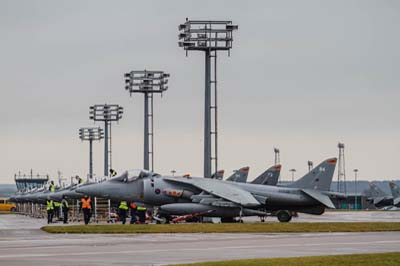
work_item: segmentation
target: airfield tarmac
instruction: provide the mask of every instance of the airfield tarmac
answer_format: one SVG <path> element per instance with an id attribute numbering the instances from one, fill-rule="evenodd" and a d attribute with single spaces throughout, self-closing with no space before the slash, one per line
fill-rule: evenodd
<path id="1" fill-rule="evenodd" d="M 68 234 L 49 234 L 40 230 L 41 226 L 45 225 L 45 219 L 36 219 L 19 215 L 0 215 L 0 265 L 119 265 L 160 265 L 165 264 L 248 258 L 286 257 L 361 253 L 388 252 L 400 252 L 400 232 L 358 233 L 307 233 L 285 234 L 156 234 L 130 235 L 90 235 Z M 363 221 L 371 215 L 373 221 L 400 221 L 400 212 L 361 212 L 353 215 L 353 221 Z M 347 219 L 349 213 L 333 212 L 328 215 L 332 219 L 351 221 Z M 308 218 L 300 216 L 299 220 Z"/>

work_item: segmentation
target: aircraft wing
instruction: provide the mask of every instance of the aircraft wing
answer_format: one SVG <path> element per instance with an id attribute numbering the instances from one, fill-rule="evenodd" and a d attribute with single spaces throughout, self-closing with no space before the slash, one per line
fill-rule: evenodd
<path id="1" fill-rule="evenodd" d="M 334 205 L 328 196 L 323 194 L 320 192 L 316 190 L 310 189 L 302 189 L 303 192 L 312 198 L 318 201 L 324 205 L 329 208 L 335 209 L 335 207 Z"/>
<path id="2" fill-rule="evenodd" d="M 254 197 L 251 193 L 227 182 L 222 182 L 217 180 L 201 178 L 191 178 L 187 179 L 183 178 L 165 177 L 164 176 L 164 180 L 176 183 L 187 184 L 191 185 L 208 193 L 213 195 L 243 206 L 248 207 L 256 206 L 261 205 Z"/>
<path id="3" fill-rule="evenodd" d="M 394 200 L 394 205 L 398 205 L 400 202 L 400 197 L 396 198 Z"/>

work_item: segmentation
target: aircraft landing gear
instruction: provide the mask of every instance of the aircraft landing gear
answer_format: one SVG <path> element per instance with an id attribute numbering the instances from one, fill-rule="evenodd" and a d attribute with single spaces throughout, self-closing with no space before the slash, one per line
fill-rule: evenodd
<path id="1" fill-rule="evenodd" d="M 278 211 L 276 215 L 280 223 L 281 222 L 290 222 L 292 218 L 292 214 L 289 211 L 285 210 L 282 210 Z"/>
<path id="2" fill-rule="evenodd" d="M 171 217 L 166 215 L 156 215 L 158 216 L 154 216 L 154 220 L 155 219 L 157 224 L 169 224 L 171 219 Z"/>
<path id="3" fill-rule="evenodd" d="M 266 216 L 259 216 L 261 222 L 265 222 Z"/>

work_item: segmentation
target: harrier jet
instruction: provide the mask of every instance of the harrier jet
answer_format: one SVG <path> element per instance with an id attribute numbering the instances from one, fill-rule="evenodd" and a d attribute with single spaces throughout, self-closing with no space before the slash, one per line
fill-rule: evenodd
<path id="1" fill-rule="evenodd" d="M 84 186 L 77 188 L 77 192 L 111 199 L 132 201 L 149 206 L 159 206 L 159 218 L 163 218 L 167 223 L 171 216 L 199 213 L 203 216 L 229 218 L 246 216 L 265 215 L 274 210 L 280 222 L 287 222 L 291 220 L 291 211 L 320 215 L 328 208 L 336 208 L 328 196 L 337 159 L 333 158 L 323 162 L 317 167 L 320 171 L 313 171 L 294 183 L 292 187 L 282 187 L 235 182 L 196 177 L 182 177 L 164 176 L 144 170 L 125 171 L 122 175 L 101 183 Z"/>
<path id="2" fill-rule="evenodd" d="M 378 208 L 383 208 L 389 206 L 393 206 L 393 197 L 389 195 L 388 195 L 374 183 L 369 183 L 370 189 L 365 191 L 364 193 L 365 193 L 367 197 L 367 201 L 371 202 L 372 203 Z"/>

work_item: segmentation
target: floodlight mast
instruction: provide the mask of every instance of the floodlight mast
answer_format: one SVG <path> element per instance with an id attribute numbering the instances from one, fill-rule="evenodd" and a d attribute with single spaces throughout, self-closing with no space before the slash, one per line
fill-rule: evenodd
<path id="1" fill-rule="evenodd" d="M 345 159 L 344 150 L 345 146 L 344 143 L 340 143 L 339 141 L 337 148 L 338 146 L 339 151 L 338 168 L 338 177 L 337 190 L 338 192 L 342 192 L 345 194 L 347 194 L 346 180 L 345 165 Z"/>
<path id="2" fill-rule="evenodd" d="M 161 94 L 168 89 L 167 83 L 168 83 L 169 74 L 162 71 L 138 70 L 125 73 L 125 89 L 130 93 L 131 97 L 133 93 L 144 93 L 144 150 L 143 148 L 144 156 L 144 169 L 154 171 L 154 131 L 153 98 L 153 93 L 159 93 Z M 151 162 L 151 168 L 150 165 L 150 160 Z"/>
<path id="3" fill-rule="evenodd" d="M 98 104 L 96 105 L 90 106 L 90 116 L 89 118 L 95 121 L 99 121 L 104 122 L 104 176 L 109 176 L 109 170 L 112 166 L 111 131 L 111 122 L 118 122 L 122 117 L 123 111 L 123 107 L 116 104 Z"/>
<path id="4" fill-rule="evenodd" d="M 233 31 L 238 29 L 238 25 L 233 25 L 231 21 L 190 20 L 186 19 L 185 23 L 179 25 L 179 40 L 178 45 L 184 49 L 187 55 L 189 51 L 201 51 L 205 52 L 205 108 L 204 131 L 204 177 L 210 178 L 212 171 L 212 161 L 214 161 L 215 172 L 218 172 L 218 147 L 217 94 L 217 51 L 228 51 L 228 55 L 232 47 L 233 37 Z M 212 110 L 214 113 L 214 124 L 212 129 Z M 214 137 L 214 151 L 212 151 L 212 137 Z M 213 58 L 214 64 L 212 72 L 211 58 Z M 214 95 L 212 95 L 211 88 L 213 84 L 214 90 Z"/>
<path id="5" fill-rule="evenodd" d="M 104 138 L 104 133 L 102 129 L 101 128 L 87 127 L 85 128 L 80 128 L 79 131 L 79 136 L 82 141 L 89 141 L 89 175 L 87 181 L 90 179 L 93 179 L 93 146 L 92 144 L 93 140 L 100 140 Z"/>

